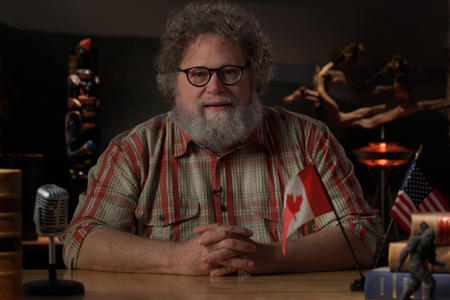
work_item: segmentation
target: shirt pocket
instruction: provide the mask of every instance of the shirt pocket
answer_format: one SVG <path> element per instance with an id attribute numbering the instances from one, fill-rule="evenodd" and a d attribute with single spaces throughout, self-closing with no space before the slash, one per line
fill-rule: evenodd
<path id="1" fill-rule="evenodd" d="M 258 199 L 254 201 L 254 204 L 249 207 L 250 213 L 258 218 L 263 219 L 271 222 L 280 223 L 282 220 L 282 202 L 280 206 L 279 200 L 277 200 L 277 207 L 275 208 L 271 207 L 270 198 L 270 195 L 258 196 Z"/>
<path id="2" fill-rule="evenodd" d="M 200 214 L 200 204 L 198 199 L 193 196 L 179 196 L 179 207 L 177 208 L 173 204 L 174 197 L 170 193 L 167 200 L 168 205 L 163 206 L 162 201 L 155 201 L 154 205 L 150 212 L 150 215 L 147 222 L 144 222 L 146 237 L 149 238 L 159 240 L 185 240 L 190 239 L 193 235 L 193 229 L 198 225 L 196 221 Z"/>
<path id="3" fill-rule="evenodd" d="M 270 196 L 260 197 L 256 204 L 251 206 L 250 210 L 256 222 L 252 229 L 254 232 L 252 239 L 258 242 L 265 243 L 265 244 L 273 242 L 275 239 L 273 235 L 276 230 L 278 242 L 282 240 L 283 206 L 283 198 L 282 193 L 279 191 L 275 193 L 277 200 L 277 206 L 275 210 L 270 204 Z M 288 239 L 297 239 L 314 231 L 314 220 L 303 225 L 288 237 Z"/>
<path id="4" fill-rule="evenodd" d="M 239 202 L 240 206 L 236 206 L 236 214 L 238 217 L 237 225 L 247 228 L 253 231 L 252 239 L 257 242 L 267 244 L 272 242 L 281 238 L 282 205 L 280 197 L 281 193 L 278 191 L 273 192 L 262 192 L 248 193 L 242 196 L 242 201 Z M 271 197 L 275 197 L 276 198 L 271 201 Z M 274 200 L 276 200 L 276 204 L 274 206 Z"/>

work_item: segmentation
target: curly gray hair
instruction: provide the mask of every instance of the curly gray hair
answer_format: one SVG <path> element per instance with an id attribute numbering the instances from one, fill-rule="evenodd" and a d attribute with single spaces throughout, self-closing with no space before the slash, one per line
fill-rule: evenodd
<path id="1" fill-rule="evenodd" d="M 175 99 L 176 71 L 182 61 L 184 52 L 189 45 L 200 35 L 208 33 L 215 33 L 220 34 L 239 44 L 246 58 L 250 61 L 252 73 L 253 85 L 259 97 L 263 95 L 273 75 L 273 59 L 270 42 L 261 29 L 258 22 L 254 16 L 249 14 L 237 5 L 221 1 L 204 3 L 198 2 L 189 3 L 182 10 L 174 12 L 168 17 L 166 31 L 161 37 L 161 45 L 156 60 L 156 78 L 159 90 L 164 98 L 173 104 Z"/>

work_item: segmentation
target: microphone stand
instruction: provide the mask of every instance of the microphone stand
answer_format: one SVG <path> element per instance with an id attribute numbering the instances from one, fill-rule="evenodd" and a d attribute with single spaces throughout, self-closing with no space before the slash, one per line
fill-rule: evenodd
<path id="1" fill-rule="evenodd" d="M 60 296 L 69 295 L 84 294 L 84 285 L 80 282 L 69 280 L 61 280 L 57 279 L 56 272 L 55 245 L 54 240 L 54 236 L 50 235 L 49 238 L 49 261 L 48 272 L 49 280 L 37 280 L 28 282 L 23 284 L 23 290 L 24 294 L 36 296 L 49 296 L 47 295 L 56 296 L 54 295 Z"/>
<path id="2" fill-rule="evenodd" d="M 54 238 L 55 237 L 51 236 L 49 238 L 49 267 L 48 265 L 49 279 L 50 281 L 54 281 L 57 280 L 56 275 L 56 266 L 55 249 Z"/>

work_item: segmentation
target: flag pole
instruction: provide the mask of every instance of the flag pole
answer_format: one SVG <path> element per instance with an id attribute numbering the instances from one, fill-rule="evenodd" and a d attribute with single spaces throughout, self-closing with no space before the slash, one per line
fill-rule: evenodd
<path id="1" fill-rule="evenodd" d="M 364 286 L 365 278 L 363 274 L 360 266 L 356 257 L 355 253 L 347 236 L 344 229 L 339 216 L 338 215 L 335 207 L 329 195 L 327 190 L 324 186 L 322 180 L 320 176 L 318 176 L 320 182 L 324 188 L 323 189 L 332 208 L 338 222 L 339 226 L 346 241 L 348 248 L 349 248 L 356 266 L 361 278 L 360 279 L 356 279 L 351 285 L 351 290 L 354 291 L 364 291 Z M 319 174 L 317 171 L 316 167 L 308 152 L 306 153 L 308 161 L 312 164 L 317 174 Z"/>
<path id="2" fill-rule="evenodd" d="M 378 265 L 378 263 L 383 253 L 385 252 L 384 249 L 386 245 L 386 243 L 389 239 L 390 234 L 393 224 L 394 220 L 395 219 L 391 218 L 384 238 L 381 246 L 376 256 L 372 269 L 375 269 Z M 414 160 L 417 161 L 419 158 L 422 152 L 423 146 L 423 144 L 421 144 L 415 154 Z"/>
<path id="3" fill-rule="evenodd" d="M 421 143 L 418 149 L 415 154 L 415 158 L 413 158 L 417 161 L 419 158 L 422 152 L 423 147 L 423 143 L 422 145 Z"/>
<path id="4" fill-rule="evenodd" d="M 381 246 L 379 249 L 375 259 L 374 262 L 372 269 L 375 269 L 378 265 L 378 263 L 382 255 L 385 251 L 384 250 L 387 242 L 389 238 L 391 229 L 394 221 L 395 220 L 391 218 L 389 224 L 384 238 Z"/>

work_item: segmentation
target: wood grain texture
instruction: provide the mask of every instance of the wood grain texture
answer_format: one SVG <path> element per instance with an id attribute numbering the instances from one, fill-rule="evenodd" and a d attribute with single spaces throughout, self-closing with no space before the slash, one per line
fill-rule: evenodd
<path id="1" fill-rule="evenodd" d="M 22 287 L 21 276 L 21 271 L 0 271 L 0 299 L 20 299 L 21 291 Z"/>
<path id="2" fill-rule="evenodd" d="M 350 285 L 358 276 L 358 271 L 325 272 L 294 274 L 284 274 L 265 276 L 235 276 L 219 277 L 197 276 L 121 273 L 74 270 L 58 270 L 58 278 L 78 281 L 84 283 L 86 294 L 79 299 L 126 299 L 130 300 L 139 299 L 237 299 L 243 300 L 248 299 L 300 299 L 317 300 L 328 299 L 341 300 L 364 299 L 364 294 L 360 292 L 350 292 Z M 23 270 L 23 282 L 34 280 L 45 279 L 47 275 L 47 270 Z"/>
<path id="3" fill-rule="evenodd" d="M 0 169 L 0 198 L 5 198 L 16 199 L 21 197 L 22 193 L 21 170 L 17 169 Z"/>

